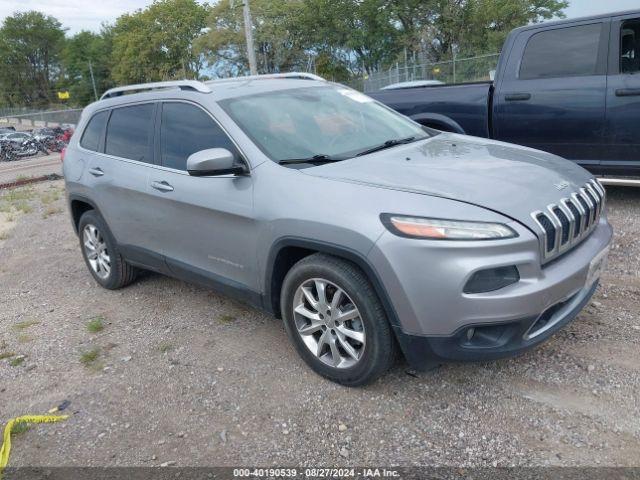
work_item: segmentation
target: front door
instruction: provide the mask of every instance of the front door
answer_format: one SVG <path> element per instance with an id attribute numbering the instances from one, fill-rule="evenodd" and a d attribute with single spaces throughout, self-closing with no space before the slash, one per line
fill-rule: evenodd
<path id="1" fill-rule="evenodd" d="M 211 284 L 224 291 L 227 286 L 231 295 L 240 291 L 250 294 L 258 291 L 256 269 L 256 225 L 253 215 L 253 185 L 251 176 L 226 175 L 214 177 L 192 177 L 186 171 L 186 160 L 192 153 L 209 148 L 227 148 L 241 161 L 240 153 L 234 144 L 210 114 L 197 105 L 185 102 L 169 101 L 161 105 L 159 133 L 156 147 L 161 166 L 154 168 L 149 180 L 149 185 L 156 200 L 156 206 L 152 213 L 155 233 L 170 269 L 179 277 L 205 284 Z"/>
<path id="2" fill-rule="evenodd" d="M 532 147 L 559 155 L 584 165 L 598 164 L 602 155 L 605 139 L 606 62 L 609 24 L 602 21 L 522 31 L 516 39 L 512 51 L 504 53 L 509 55 L 508 66 L 497 86 L 494 98 L 494 131 L 497 139 L 504 141 Z"/>
<path id="3" fill-rule="evenodd" d="M 640 16 L 636 14 L 613 18 L 611 32 L 611 49 L 607 95 L 607 105 L 606 114 L 608 139 L 607 152 L 603 162 L 604 173 L 615 173 L 615 168 L 621 168 L 621 174 L 626 167 L 635 166 L 640 173 Z"/>

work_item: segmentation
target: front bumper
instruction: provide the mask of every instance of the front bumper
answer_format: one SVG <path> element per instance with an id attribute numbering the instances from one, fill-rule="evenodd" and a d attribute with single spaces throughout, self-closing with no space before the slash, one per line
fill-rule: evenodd
<path id="1" fill-rule="evenodd" d="M 543 342 L 574 319 L 589 301 L 597 289 L 598 281 L 591 286 L 586 287 L 565 301 L 553 306 L 540 316 L 504 323 L 464 326 L 451 336 L 437 337 L 406 335 L 397 325 L 394 329 L 402 350 L 409 364 L 416 369 L 426 369 L 443 362 L 488 361 L 517 355 Z M 471 327 L 474 336 L 468 336 Z"/>
<path id="2" fill-rule="evenodd" d="M 538 240 L 532 232 L 516 222 L 509 224 L 520 236 L 510 240 L 475 242 L 445 242 L 401 238 L 387 232 L 379 240 L 368 256 L 381 279 L 396 317 L 392 322 L 396 335 L 407 358 L 416 366 L 422 358 L 446 360 L 476 360 L 497 358 L 511 355 L 538 344 L 574 318 L 593 294 L 596 285 L 585 286 L 591 261 L 610 244 L 613 230 L 603 214 L 598 225 L 588 238 L 558 259 L 541 266 Z M 478 294 L 464 294 L 463 289 L 470 276 L 480 269 L 516 265 L 520 275 L 520 281 L 496 291 Z M 543 316 L 553 314 L 553 324 L 534 337 L 525 334 L 530 327 Z M 474 342 L 466 342 L 469 329 L 477 326 Z M 480 341 L 484 335 L 486 342 Z"/>

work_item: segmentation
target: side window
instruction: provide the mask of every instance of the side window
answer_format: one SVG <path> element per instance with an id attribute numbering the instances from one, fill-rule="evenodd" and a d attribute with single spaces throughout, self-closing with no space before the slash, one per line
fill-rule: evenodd
<path id="1" fill-rule="evenodd" d="M 602 23 L 542 31 L 531 36 L 526 46 L 520 68 L 519 79 L 527 79 L 578 76 L 585 75 L 595 75 L 598 71 L 598 56 Z"/>
<path id="2" fill-rule="evenodd" d="M 87 150 L 99 151 L 100 144 L 108 116 L 107 110 L 96 114 L 90 119 L 84 131 L 80 141 L 80 145 Z"/>
<path id="3" fill-rule="evenodd" d="M 636 73 L 640 72 L 640 19 L 634 19 L 623 23 L 621 27 L 620 50 L 620 73 L 627 74 Z"/>
<path id="4" fill-rule="evenodd" d="M 149 163 L 153 163 L 152 150 L 152 135 L 154 104 L 142 104 L 133 106 L 114 108 L 108 123 L 105 147 L 105 153 L 116 156 Z"/>
<path id="5" fill-rule="evenodd" d="M 210 148 L 225 148 L 231 151 L 235 157 L 239 157 L 237 150 L 231 140 L 212 118 L 200 108 L 186 103 L 176 102 L 167 102 L 162 105 L 161 126 L 161 157 L 163 166 L 180 170 L 186 170 L 187 158 L 193 153 Z"/>

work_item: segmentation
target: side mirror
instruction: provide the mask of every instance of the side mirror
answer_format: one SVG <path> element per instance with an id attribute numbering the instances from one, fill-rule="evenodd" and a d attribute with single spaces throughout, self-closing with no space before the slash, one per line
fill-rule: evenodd
<path id="1" fill-rule="evenodd" d="M 187 160 L 187 170 L 190 175 L 195 176 L 215 176 L 232 174 L 239 175 L 247 173 L 245 166 L 237 164 L 232 153 L 228 150 L 223 148 L 213 148 L 197 152 L 189 156 Z"/>

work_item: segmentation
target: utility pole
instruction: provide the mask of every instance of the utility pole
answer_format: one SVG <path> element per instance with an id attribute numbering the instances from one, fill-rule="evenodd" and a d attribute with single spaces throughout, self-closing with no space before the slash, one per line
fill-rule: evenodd
<path id="1" fill-rule="evenodd" d="M 244 0 L 243 9 L 246 43 L 249 63 L 251 75 L 257 75 L 257 69 L 255 52 L 253 40 L 252 29 L 252 23 L 249 2 L 249 0 Z"/>
<path id="2" fill-rule="evenodd" d="M 89 67 L 90 73 L 95 99 L 97 102 L 98 98 L 97 92 L 94 75 L 92 67 L 91 61 L 89 61 Z"/>

